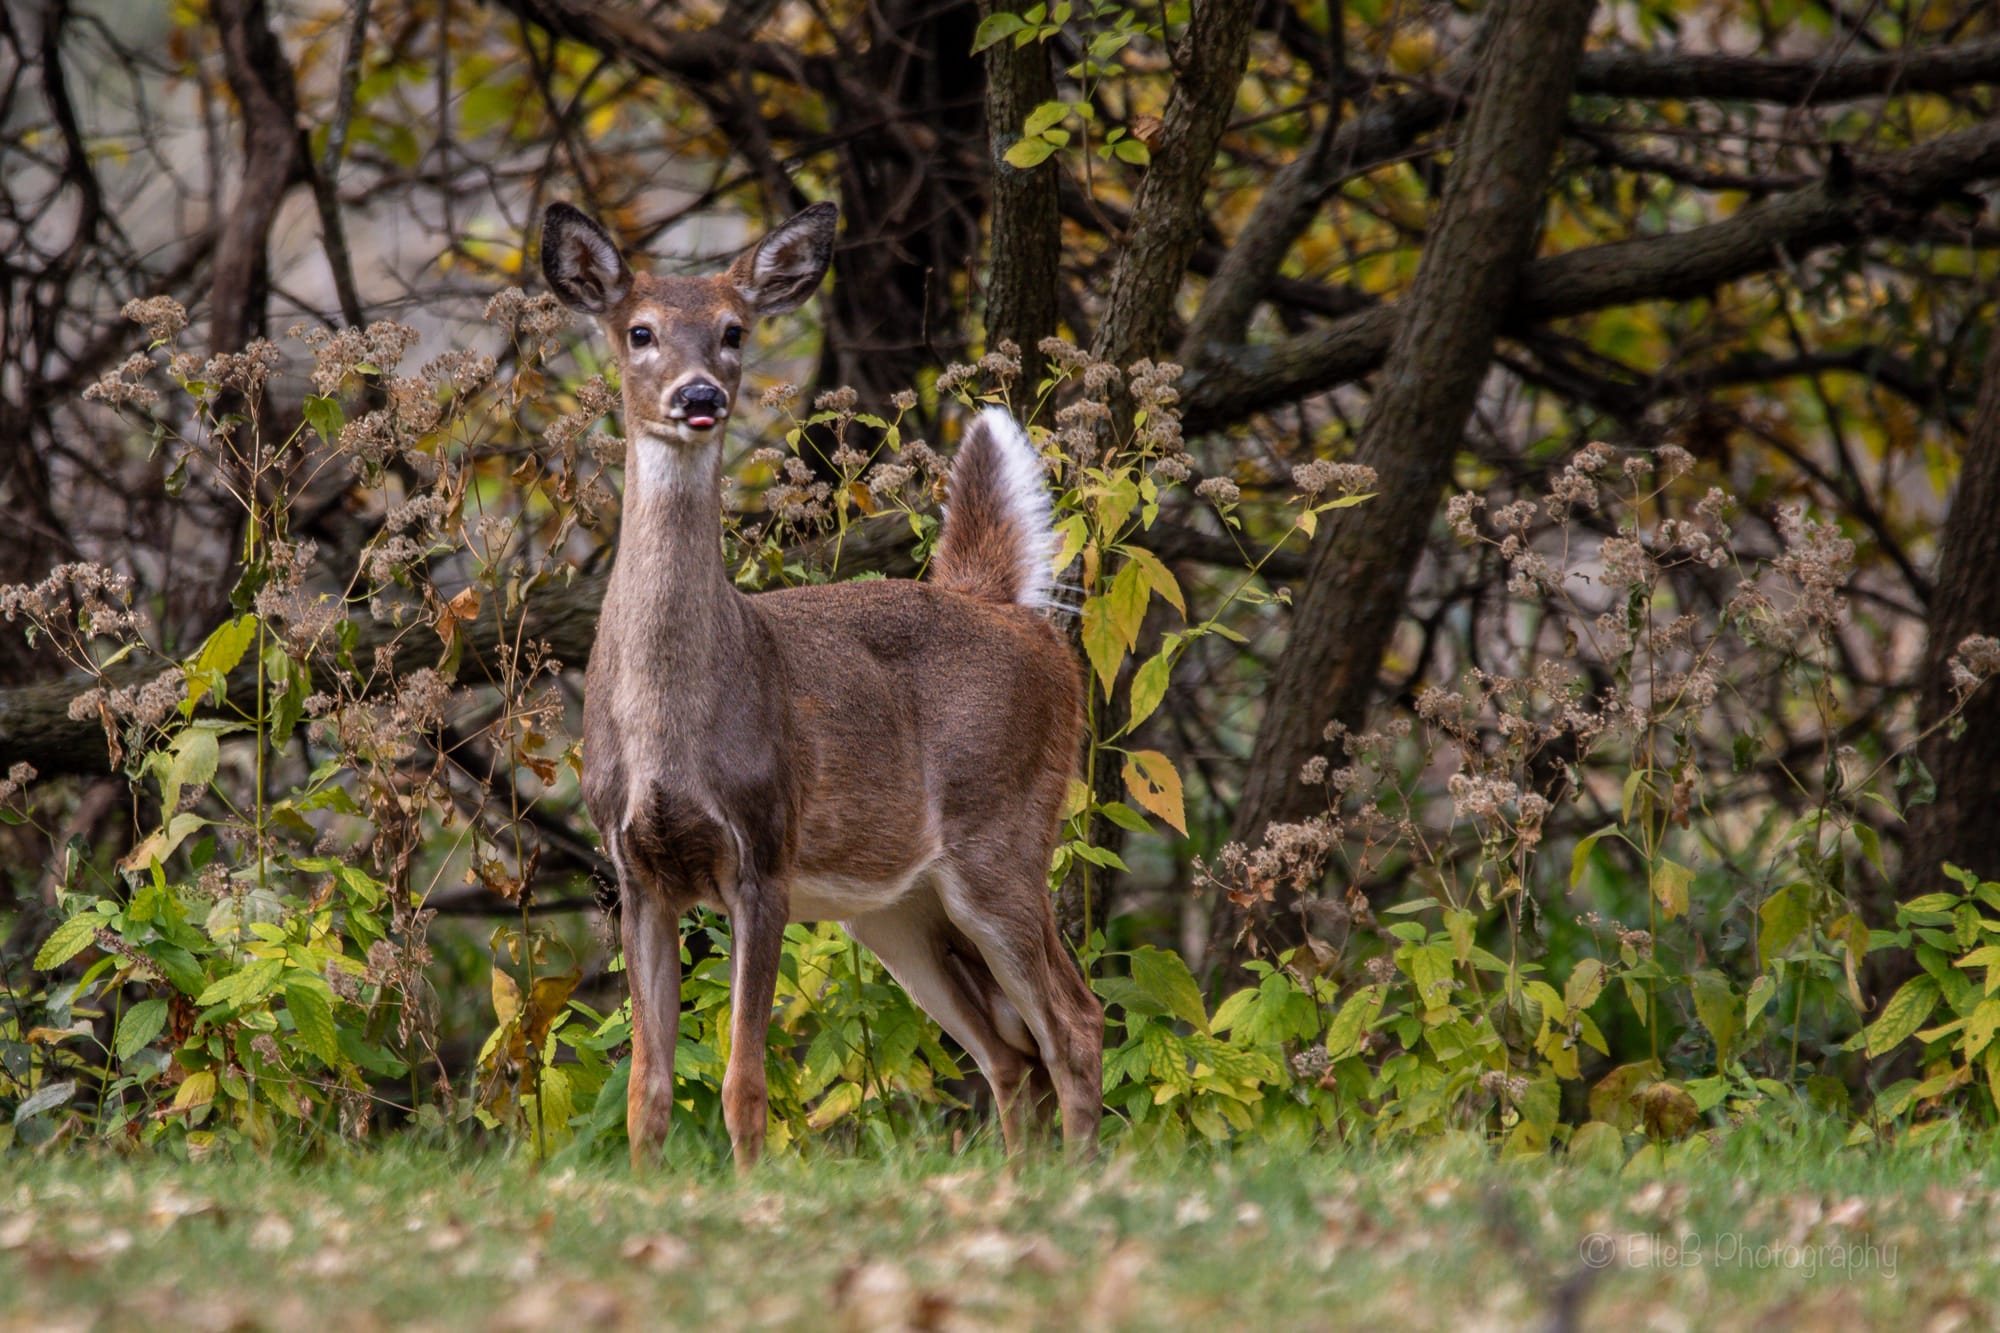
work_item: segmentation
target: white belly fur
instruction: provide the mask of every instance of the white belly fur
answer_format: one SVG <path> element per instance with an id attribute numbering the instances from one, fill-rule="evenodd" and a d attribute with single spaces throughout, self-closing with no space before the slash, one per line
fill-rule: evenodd
<path id="1" fill-rule="evenodd" d="M 926 859 L 904 875 L 890 880 L 870 881 L 838 876 L 797 876 L 791 885 L 789 919 L 793 923 L 851 919 L 890 907 L 903 900 L 932 868 L 934 863 Z"/>

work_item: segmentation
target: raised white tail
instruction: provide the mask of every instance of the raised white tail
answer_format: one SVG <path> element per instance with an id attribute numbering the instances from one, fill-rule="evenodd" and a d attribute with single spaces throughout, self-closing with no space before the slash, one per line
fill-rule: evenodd
<path id="1" fill-rule="evenodd" d="M 933 582 L 988 601 L 1045 607 L 1054 581 L 1051 562 L 1056 549 L 1046 472 L 1026 433 L 1003 406 L 985 408 L 968 427 L 951 468 L 943 526 L 932 564 Z"/>

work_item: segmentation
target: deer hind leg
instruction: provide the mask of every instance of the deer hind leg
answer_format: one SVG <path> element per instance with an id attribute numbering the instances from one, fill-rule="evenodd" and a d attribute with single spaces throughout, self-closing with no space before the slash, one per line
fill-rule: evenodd
<path id="1" fill-rule="evenodd" d="M 972 940 L 1009 1003 L 1032 1034 L 1062 1113 L 1065 1145 L 1073 1159 L 1094 1158 L 1101 1113 L 1103 1031 L 1102 1010 L 1061 941 L 1039 869 L 1019 866 L 993 869 L 977 894 L 971 889 L 973 869 L 944 876 L 942 900 L 954 926 Z"/>
<path id="2" fill-rule="evenodd" d="M 761 1157 L 767 1130 L 768 1103 L 766 1051 L 787 915 L 785 896 L 760 882 L 748 882 L 741 886 L 729 905 L 732 933 L 731 1047 L 722 1087 L 723 1111 L 739 1172 L 747 1171 Z"/>
<path id="3" fill-rule="evenodd" d="M 843 923 L 850 934 L 873 952 L 914 1001 L 970 1055 L 992 1088 L 999 1110 L 1003 1140 L 1009 1152 L 1018 1152 L 1026 1145 L 1028 1097 L 1026 1088 L 1035 1058 L 1033 1044 L 1022 1031 L 1009 1037 L 993 1012 L 993 1000 L 1005 1001 L 974 948 L 953 932 L 933 889 L 920 888 L 901 904 Z"/>
<path id="4" fill-rule="evenodd" d="M 1038 1134 L 1053 1131 L 1059 1103 L 1054 1082 L 1047 1065 L 1040 1063 L 1039 1056 L 1029 1072 L 1029 1086 L 1026 1094 L 1031 1122 Z"/>
<path id="5" fill-rule="evenodd" d="M 633 1055 L 627 1094 L 627 1127 L 633 1165 L 639 1168 L 667 1136 L 674 1097 L 674 1061 L 681 1006 L 681 969 L 678 913 L 665 895 L 654 888 L 621 875 L 621 934 L 631 997 Z"/>

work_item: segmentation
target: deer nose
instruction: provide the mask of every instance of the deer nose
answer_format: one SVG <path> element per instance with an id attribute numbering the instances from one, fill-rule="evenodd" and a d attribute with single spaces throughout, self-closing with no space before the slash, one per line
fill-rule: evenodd
<path id="1" fill-rule="evenodd" d="M 674 390 L 670 404 L 671 414 L 683 418 L 691 428 L 706 430 L 728 413 L 728 398 L 720 386 L 703 379 L 695 379 Z"/>

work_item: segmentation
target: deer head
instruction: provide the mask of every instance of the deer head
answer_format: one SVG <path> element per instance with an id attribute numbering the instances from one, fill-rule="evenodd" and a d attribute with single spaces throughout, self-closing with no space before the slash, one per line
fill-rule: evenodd
<path id="1" fill-rule="evenodd" d="M 633 274 L 608 231 L 567 203 L 554 203 L 545 211 L 540 264 L 550 287 L 568 308 L 597 317 L 619 362 L 628 434 L 686 445 L 706 443 L 719 437 L 736 404 L 743 349 L 755 320 L 795 309 L 815 291 L 829 266 L 838 208 L 832 203 L 815 203 L 783 223 L 712 278 Z"/>

